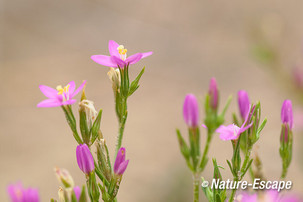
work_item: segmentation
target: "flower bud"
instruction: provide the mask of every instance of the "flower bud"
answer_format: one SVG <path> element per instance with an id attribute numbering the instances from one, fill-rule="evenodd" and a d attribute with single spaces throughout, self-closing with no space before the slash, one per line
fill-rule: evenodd
<path id="1" fill-rule="evenodd" d="M 75 186 L 73 190 L 75 194 L 77 201 L 79 201 L 81 194 L 81 188 L 79 186 Z"/>
<path id="2" fill-rule="evenodd" d="M 63 184 L 65 188 L 72 188 L 74 186 L 74 182 L 72 177 L 66 169 L 61 169 L 56 167 L 54 170 L 55 170 L 55 173 L 58 180 L 60 182 Z"/>
<path id="3" fill-rule="evenodd" d="M 210 98 L 210 105 L 213 110 L 217 110 L 218 106 L 218 96 L 219 98 L 218 92 L 216 79 L 213 77 L 212 79 L 211 77 L 209 88 L 209 93 L 208 91 Z"/>
<path id="4" fill-rule="evenodd" d="M 198 103 L 196 97 L 192 94 L 188 94 L 185 98 L 183 108 L 183 115 L 185 122 L 188 126 L 188 127 L 195 128 L 198 126 L 199 122 L 199 112 Z"/>
<path id="5" fill-rule="evenodd" d="M 243 90 L 240 90 L 238 93 L 238 104 L 240 112 L 240 114 L 243 120 L 245 120 L 245 119 L 247 115 L 248 112 L 249 114 L 250 102 L 247 92 Z"/>
<path id="6" fill-rule="evenodd" d="M 86 116 L 86 120 L 88 128 L 91 129 L 92 126 L 98 114 L 98 113 L 95 108 L 94 105 L 93 101 L 87 100 L 82 100 L 79 104 L 79 111 L 84 111 Z"/>
<path id="7" fill-rule="evenodd" d="M 119 149 L 115 162 L 114 167 L 114 173 L 117 175 L 123 175 L 123 174 L 125 171 L 128 165 L 129 161 L 130 160 L 125 160 L 125 147 L 124 149 L 123 147 Z"/>
<path id="8" fill-rule="evenodd" d="M 118 91 L 119 93 L 119 90 L 121 82 L 120 72 L 118 68 L 114 68 L 110 67 L 110 69 L 108 73 L 107 74 L 112 83 L 112 87 L 114 92 Z"/>
<path id="9" fill-rule="evenodd" d="M 292 104 L 291 100 L 285 100 L 283 103 L 281 111 L 281 117 L 282 123 L 287 123 L 289 126 L 290 130 L 292 129 L 293 125 L 293 117 Z"/>
<path id="10" fill-rule="evenodd" d="M 77 146 L 76 152 L 77 162 L 79 167 L 84 173 L 88 175 L 91 172 L 95 169 L 94 164 L 94 160 L 92 155 L 87 145 L 85 144 L 81 144 Z"/>

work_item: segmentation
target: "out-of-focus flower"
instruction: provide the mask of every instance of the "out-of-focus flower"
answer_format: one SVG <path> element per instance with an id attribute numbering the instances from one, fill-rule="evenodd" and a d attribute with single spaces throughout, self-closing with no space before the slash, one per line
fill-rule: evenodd
<path id="1" fill-rule="evenodd" d="M 72 177 L 66 169 L 61 169 L 57 167 L 53 170 L 55 170 L 55 173 L 58 180 L 60 182 L 64 185 L 65 188 L 70 188 L 74 187 L 74 182 Z"/>
<path id="2" fill-rule="evenodd" d="M 183 108 L 183 115 L 185 122 L 188 126 L 188 127 L 195 128 L 198 126 L 199 122 L 199 112 L 198 103 L 196 97 L 192 94 L 187 94 L 185 98 Z"/>
<path id="3" fill-rule="evenodd" d="M 237 196 L 235 201 L 238 202 L 298 202 L 303 201 L 297 196 L 292 194 L 286 193 L 284 195 L 279 193 L 277 190 L 268 190 L 264 192 L 260 192 L 260 193 L 258 196 L 255 192 L 255 194 L 250 194 L 246 192 L 243 192 L 238 195 Z"/>
<path id="4" fill-rule="evenodd" d="M 39 202 L 39 194 L 37 189 L 31 188 L 24 188 L 21 183 L 16 183 L 16 184 L 8 186 L 7 190 L 11 200 L 11 202 Z"/>
<path id="5" fill-rule="evenodd" d="M 236 196 L 235 201 L 238 202 L 257 202 L 258 196 L 255 192 L 255 194 L 250 194 L 247 192 L 242 192 Z"/>
<path id="6" fill-rule="evenodd" d="M 215 78 L 211 78 L 209 86 L 209 93 L 208 91 L 210 98 L 210 104 L 212 109 L 217 110 L 218 106 L 218 99 L 219 97 L 218 92 L 217 83 Z"/>
<path id="7" fill-rule="evenodd" d="M 287 123 L 289 126 L 291 130 L 293 126 L 293 117 L 292 104 L 291 100 L 285 100 L 283 103 L 281 111 L 281 117 L 282 123 Z"/>
<path id="8" fill-rule="evenodd" d="M 117 68 L 118 67 L 122 68 L 127 65 L 132 64 L 134 64 L 140 61 L 141 59 L 146 57 L 152 55 L 152 52 L 138 53 L 135 54 L 128 57 L 127 56 L 127 49 L 125 49 L 123 45 L 119 45 L 119 44 L 112 40 L 110 40 L 109 43 L 108 47 L 110 55 L 111 56 L 101 55 L 95 55 L 91 56 L 91 59 L 97 63 L 105 66 Z"/>
<path id="9" fill-rule="evenodd" d="M 238 91 L 238 103 L 240 114 L 243 120 L 246 116 L 249 111 L 250 106 L 250 102 L 247 92 L 243 90 L 239 90 L 241 91 Z"/>
<path id="10" fill-rule="evenodd" d="M 89 174 L 91 172 L 95 169 L 94 164 L 94 160 L 92 155 L 87 145 L 85 144 L 81 144 L 77 146 L 76 152 L 77 162 L 79 167 L 85 174 Z"/>
<path id="11" fill-rule="evenodd" d="M 77 199 L 77 201 L 79 201 L 81 194 L 81 188 L 79 186 L 75 186 L 73 190 L 74 190 L 75 195 Z"/>
<path id="12" fill-rule="evenodd" d="M 240 134 L 247 130 L 249 128 L 254 124 L 252 123 L 251 123 L 246 126 L 245 126 L 249 118 L 249 113 L 247 113 L 245 120 L 241 127 L 236 126 L 235 124 L 231 124 L 227 126 L 222 125 L 215 131 L 220 134 L 220 139 L 225 140 L 223 141 L 230 140 L 234 140 L 239 138 Z M 250 112 L 250 109 L 249 110 Z"/>
<path id="13" fill-rule="evenodd" d="M 300 68 L 296 66 L 293 70 L 292 73 L 294 83 L 298 88 L 302 89 L 303 87 L 303 72 L 302 68 Z M 299 65 L 302 66 L 302 64 Z"/>
<path id="14" fill-rule="evenodd" d="M 75 82 L 72 80 L 69 84 L 64 87 L 60 86 L 60 85 L 56 87 L 56 89 L 43 85 L 40 85 L 39 87 L 41 91 L 48 99 L 45 100 L 41 102 L 36 106 L 38 107 L 55 107 L 65 105 L 70 105 L 76 102 L 76 100 L 72 98 L 74 97 L 81 91 L 84 86 L 86 82 L 87 81 L 83 81 L 79 88 L 75 90 Z"/>
<path id="15" fill-rule="evenodd" d="M 123 174 L 125 171 L 128 165 L 129 161 L 130 160 L 125 160 L 125 148 L 121 147 L 118 152 L 115 162 L 114 167 L 114 173 L 117 175 L 123 175 Z"/>

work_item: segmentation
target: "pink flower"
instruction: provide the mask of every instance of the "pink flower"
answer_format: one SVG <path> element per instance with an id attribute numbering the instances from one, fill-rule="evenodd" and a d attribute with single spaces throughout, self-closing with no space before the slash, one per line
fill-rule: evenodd
<path id="1" fill-rule="evenodd" d="M 249 117 L 249 113 L 247 113 L 245 120 L 241 127 L 236 126 L 235 124 L 231 124 L 227 126 L 222 125 L 215 131 L 220 134 L 220 139 L 225 140 L 223 141 L 230 140 L 234 140 L 239 138 L 240 134 L 247 130 L 249 128 L 253 125 L 252 123 L 248 124 L 245 128 L 245 126 L 247 122 Z M 250 109 L 249 110 L 250 112 Z"/>
<path id="2" fill-rule="evenodd" d="M 14 185 L 9 185 L 7 189 L 9 196 L 10 196 L 11 202 L 39 202 L 39 194 L 37 189 L 31 188 L 24 188 L 21 183 L 17 183 Z"/>
<path id="3" fill-rule="evenodd" d="M 146 57 L 152 55 L 153 52 L 137 53 L 128 57 L 127 56 L 127 49 L 125 49 L 123 45 L 119 45 L 119 44 L 112 40 L 110 40 L 109 43 L 108 47 L 110 55 L 111 56 L 101 55 L 95 55 L 91 56 L 91 59 L 97 63 L 105 66 L 117 68 L 118 67 L 122 68 L 127 65 L 132 64 L 134 64 L 140 61 L 141 59 Z"/>
<path id="4" fill-rule="evenodd" d="M 120 148 L 116 157 L 115 163 L 114 166 L 114 173 L 117 175 L 123 175 L 123 174 L 125 171 L 128 165 L 129 161 L 130 160 L 125 160 L 125 148 L 121 147 L 123 148 Z"/>
<path id="5" fill-rule="evenodd" d="M 83 88 L 87 81 L 83 81 L 83 82 L 79 88 L 75 90 L 75 82 L 71 81 L 69 84 L 64 87 L 58 85 L 56 89 L 43 85 L 40 85 L 39 87 L 41 91 L 48 99 L 45 100 L 41 102 L 36 106 L 38 107 L 55 107 L 65 105 L 70 105 L 76 102 L 76 100 L 72 98 L 75 97 Z"/>

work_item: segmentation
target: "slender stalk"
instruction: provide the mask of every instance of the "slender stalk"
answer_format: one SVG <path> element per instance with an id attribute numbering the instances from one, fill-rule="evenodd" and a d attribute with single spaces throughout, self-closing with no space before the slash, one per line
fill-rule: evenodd
<path id="1" fill-rule="evenodd" d="M 232 192 L 230 198 L 229 197 L 229 202 L 233 202 L 234 200 L 234 198 L 236 193 L 236 189 L 232 189 Z M 238 180 L 236 179 L 234 179 L 234 183 L 237 183 Z"/>
<path id="2" fill-rule="evenodd" d="M 119 131 L 117 139 L 116 149 L 115 156 L 116 157 L 119 150 L 121 148 L 122 142 L 124 131 L 126 121 L 127 117 L 127 99 L 122 97 L 120 103 L 115 103 L 121 106 L 121 114 L 118 115 L 119 119 Z"/>
<path id="3" fill-rule="evenodd" d="M 203 153 L 203 154 L 202 158 L 201 163 L 200 165 L 201 172 L 203 171 L 206 165 L 207 164 L 204 164 L 204 161 L 206 161 L 208 152 L 209 150 L 210 143 L 212 138 L 212 132 L 211 134 L 208 130 L 207 139 Z M 203 164 L 203 167 L 201 167 L 202 166 Z"/>
<path id="4" fill-rule="evenodd" d="M 199 190 L 200 180 L 199 175 L 198 173 L 194 173 L 193 176 L 193 181 L 194 179 L 193 184 L 193 201 L 195 202 L 199 202 Z"/>

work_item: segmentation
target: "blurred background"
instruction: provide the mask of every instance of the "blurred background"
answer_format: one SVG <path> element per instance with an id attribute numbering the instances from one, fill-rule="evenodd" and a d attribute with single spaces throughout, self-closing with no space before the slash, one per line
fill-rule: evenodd
<path id="1" fill-rule="evenodd" d="M 111 84 L 106 74 L 109 69 L 95 63 L 89 58 L 93 54 L 108 54 L 107 46 L 110 38 L 127 47 L 129 55 L 137 52 L 154 51 L 153 55 L 132 66 L 130 73 L 133 79 L 144 65 L 146 69 L 139 89 L 129 100 L 129 114 L 124 137 L 123 146 L 127 148 L 127 157 L 131 160 L 123 179 L 118 197 L 120 202 L 142 201 L 149 202 L 160 201 L 190 201 L 192 197 L 191 173 L 187 169 L 185 162 L 179 151 L 175 130 L 178 126 L 186 134 L 186 127 L 183 121 L 182 112 L 183 99 L 187 93 L 193 93 L 200 98 L 202 113 L 203 99 L 208 90 L 208 83 L 211 77 L 216 77 L 220 91 L 220 110 L 229 95 L 233 95 L 232 104 L 228 111 L 226 123 L 231 123 L 231 112 L 237 112 L 236 92 L 241 89 L 247 90 L 252 101 L 260 100 L 263 108 L 262 114 L 269 119 L 255 150 L 261 155 L 264 173 L 268 179 L 279 179 L 281 171 L 281 160 L 279 155 L 280 117 L 280 109 L 284 99 L 292 99 L 296 111 L 300 111 L 302 92 L 299 81 L 300 76 L 298 71 L 293 78 L 294 67 L 300 68 L 303 57 L 302 49 L 303 29 L 302 23 L 303 15 L 302 8 L 303 2 L 299 0 L 242 1 L 238 0 L 224 1 L 198 0 L 132 0 L 128 1 L 102 0 L 3 0 L 1 8 L 1 54 L 0 75 L 2 84 L 0 88 L 1 97 L 0 114 L 0 201 L 8 201 L 6 186 L 17 181 L 22 181 L 25 186 L 38 187 L 42 201 L 48 201 L 52 197 L 56 198 L 59 185 L 53 171 L 54 166 L 66 168 L 70 171 L 77 185 L 84 184 L 84 177 L 77 165 L 75 152 L 76 144 L 60 108 L 36 108 L 36 104 L 45 98 L 38 88 L 40 84 L 51 86 L 64 85 L 73 79 L 79 86 L 83 79 L 87 80 L 87 98 L 94 101 L 97 109 L 103 108 L 102 123 L 101 127 L 110 148 L 110 153 L 114 153 L 115 139 L 118 127 L 114 111 L 114 102 Z M 287 178 L 293 181 L 293 191 L 298 193 L 303 190 L 302 157 L 302 134 L 299 124 L 295 124 L 293 160 Z M 231 159 L 232 148 L 230 143 L 221 141 L 216 134 L 208 156 L 217 158 L 218 164 L 226 168 L 221 174 L 226 179 L 231 177 L 225 159 Z M 210 162 L 203 175 L 206 179 L 211 180 L 213 167 Z M 202 146 L 207 135 L 202 128 Z"/>

